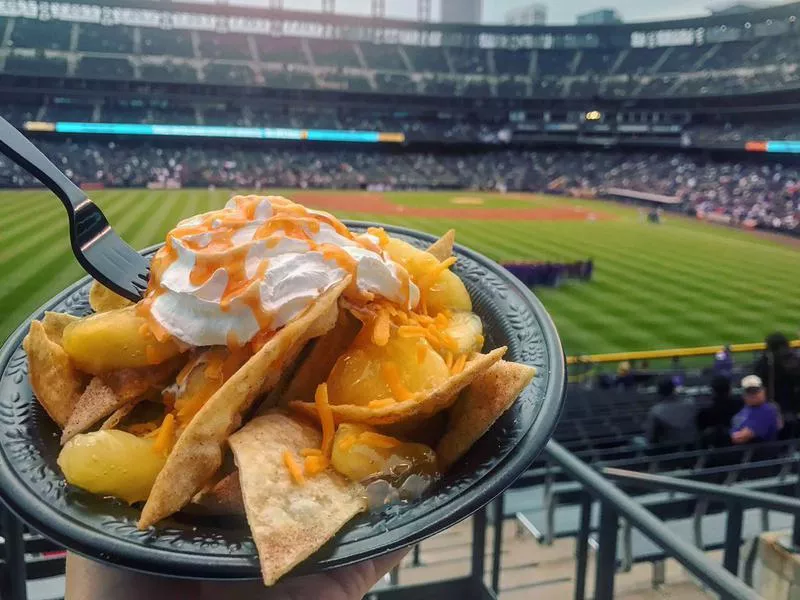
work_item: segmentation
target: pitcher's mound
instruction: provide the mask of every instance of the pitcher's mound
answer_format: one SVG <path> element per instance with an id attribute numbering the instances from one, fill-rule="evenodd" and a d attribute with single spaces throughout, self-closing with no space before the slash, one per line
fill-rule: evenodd
<path id="1" fill-rule="evenodd" d="M 450 203 L 456 205 L 483 205 L 485 201 L 481 198 L 477 197 L 462 196 L 457 197 L 450 198 Z"/>

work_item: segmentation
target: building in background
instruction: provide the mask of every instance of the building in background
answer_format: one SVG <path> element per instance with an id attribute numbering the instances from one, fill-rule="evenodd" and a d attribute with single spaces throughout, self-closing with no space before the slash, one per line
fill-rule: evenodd
<path id="1" fill-rule="evenodd" d="M 450 23 L 477 24 L 481 22 L 483 0 L 441 0 L 441 23 Z"/>
<path id="2" fill-rule="evenodd" d="M 581 25 L 606 25 L 623 23 L 623 21 L 619 13 L 615 9 L 607 8 L 585 13 L 577 16 L 576 24 Z"/>
<path id="3" fill-rule="evenodd" d="M 545 25 L 547 22 L 547 6 L 541 3 L 532 3 L 532 4 L 508 10 L 505 14 L 505 23 L 509 25 Z"/>
<path id="4" fill-rule="evenodd" d="M 733 3 L 710 6 L 709 9 L 712 15 L 732 15 L 745 13 L 764 8 L 768 5 L 763 3 L 739 2 L 735 2 Z"/>

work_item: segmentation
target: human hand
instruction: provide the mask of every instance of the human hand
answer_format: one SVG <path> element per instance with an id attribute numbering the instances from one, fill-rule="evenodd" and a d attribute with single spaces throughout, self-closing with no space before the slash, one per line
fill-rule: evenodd
<path id="1" fill-rule="evenodd" d="M 408 550 L 407 549 L 328 572 L 288 579 L 267 589 L 258 581 L 207 582 L 169 578 L 135 572 L 92 561 L 72 553 L 68 553 L 66 575 L 67 585 L 66 600 L 219 600 L 223 598 L 242 600 L 360 600 L 385 574 L 398 565 Z"/>

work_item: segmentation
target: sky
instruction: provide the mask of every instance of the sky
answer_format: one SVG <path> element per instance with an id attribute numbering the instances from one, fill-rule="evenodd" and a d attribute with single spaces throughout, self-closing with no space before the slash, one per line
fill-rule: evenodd
<path id="1" fill-rule="evenodd" d="M 653 20 L 700 16 L 709 14 L 707 7 L 729 4 L 734 1 L 714 0 L 613 0 L 604 2 L 600 0 L 538 0 L 548 7 L 548 24 L 574 24 L 576 15 L 601 8 L 616 8 L 625 21 Z M 484 0 L 484 23 L 503 23 L 505 12 L 511 9 L 530 4 L 536 0 Z M 417 0 L 386 0 L 387 17 L 416 19 Z M 369 14 L 371 4 L 370 0 L 336 0 L 336 10 L 341 13 L 360 14 Z M 322 0 L 284 0 L 284 8 L 295 10 L 319 10 Z M 434 20 L 438 20 L 440 0 L 433 0 L 432 12 Z M 265 5 L 265 0 L 233 0 L 232 3 L 241 3 Z"/>

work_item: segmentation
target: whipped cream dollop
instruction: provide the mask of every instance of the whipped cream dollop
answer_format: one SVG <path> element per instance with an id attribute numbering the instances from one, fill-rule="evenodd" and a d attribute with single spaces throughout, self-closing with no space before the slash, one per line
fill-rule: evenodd
<path id="1" fill-rule="evenodd" d="M 237 196 L 228 201 L 223 210 L 202 214 L 182 221 L 168 234 L 166 243 L 154 259 L 145 303 L 153 320 L 169 334 L 192 346 L 241 345 L 252 340 L 258 333 L 275 331 L 302 313 L 324 292 L 351 274 L 354 280 L 348 293 L 367 301 L 377 296 L 412 310 L 419 301 L 419 291 L 403 267 L 390 259 L 381 249 L 378 237 L 369 234 L 355 235 L 331 215 L 306 208 L 281 197 Z"/>

